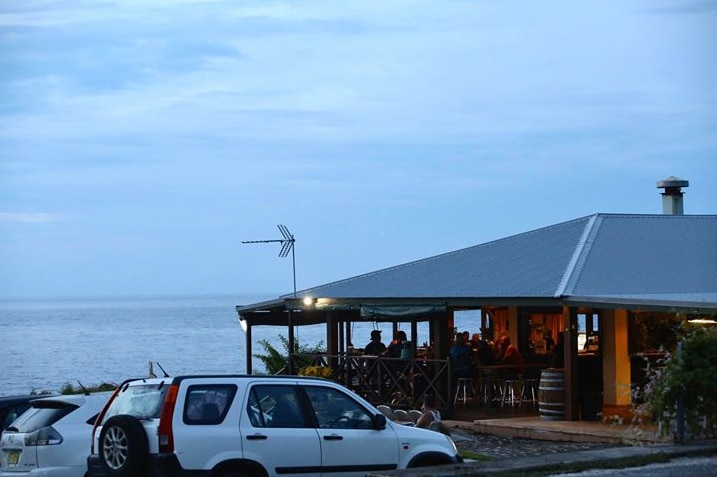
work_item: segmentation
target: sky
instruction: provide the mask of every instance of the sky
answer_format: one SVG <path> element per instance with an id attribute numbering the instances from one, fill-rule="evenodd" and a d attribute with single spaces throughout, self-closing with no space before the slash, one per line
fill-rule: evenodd
<path id="1" fill-rule="evenodd" d="M 717 214 L 717 0 L 552 0 L 332 1 L 212 0 L 0 0 L 0 298 L 266 293 L 276 295 L 293 292 L 294 269 L 299 290 L 599 213 L 662 214 L 662 200 L 656 183 L 672 175 L 690 181 L 683 200 L 686 214 Z M 243 244 L 246 240 L 280 240 L 279 223 L 295 236 L 295 256 L 279 257 L 281 243 Z"/>

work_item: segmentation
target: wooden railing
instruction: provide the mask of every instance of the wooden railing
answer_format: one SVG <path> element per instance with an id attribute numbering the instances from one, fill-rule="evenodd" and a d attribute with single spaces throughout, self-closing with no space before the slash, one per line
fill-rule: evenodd
<path id="1" fill-rule="evenodd" d="M 436 397 L 437 405 L 444 409 L 453 409 L 453 400 L 451 374 L 448 360 L 428 359 L 404 359 L 373 356 L 341 355 L 331 355 L 323 354 L 293 354 L 294 367 L 297 371 L 307 366 L 321 366 L 331 369 L 331 379 L 349 388 L 373 404 L 388 404 L 394 407 L 413 408 L 420 408 L 425 394 L 432 394 Z"/>

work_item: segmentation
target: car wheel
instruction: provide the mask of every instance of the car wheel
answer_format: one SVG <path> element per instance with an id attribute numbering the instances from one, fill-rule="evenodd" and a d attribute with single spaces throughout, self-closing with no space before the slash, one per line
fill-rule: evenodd
<path id="1" fill-rule="evenodd" d="M 102 429 L 99 442 L 99 454 L 102 465 L 109 476 L 114 477 L 133 477 L 139 475 L 146 464 L 148 459 L 148 441 L 145 430 L 140 421 L 129 415 L 116 415 L 107 420 Z"/>
<path id="2" fill-rule="evenodd" d="M 443 454 L 430 453 L 428 454 L 420 455 L 416 457 L 408 464 L 407 468 L 412 468 L 429 467 L 450 464 L 454 462 L 447 456 Z"/>

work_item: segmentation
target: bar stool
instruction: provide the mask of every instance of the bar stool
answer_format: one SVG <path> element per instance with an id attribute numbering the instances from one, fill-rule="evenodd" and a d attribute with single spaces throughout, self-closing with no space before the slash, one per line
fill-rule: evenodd
<path id="1" fill-rule="evenodd" d="M 538 379 L 531 377 L 523 378 L 522 380 L 521 399 L 527 402 L 531 402 L 533 406 L 537 408 L 538 401 L 536 397 L 536 390 L 538 386 Z"/>
<path id="2" fill-rule="evenodd" d="M 511 407 L 518 406 L 522 403 L 522 379 L 519 375 L 514 377 L 506 377 L 502 382 L 502 388 L 500 392 L 501 396 L 501 406 L 510 405 Z"/>
<path id="3" fill-rule="evenodd" d="M 457 385 L 456 392 L 454 398 L 454 406 L 457 402 L 462 401 L 465 406 L 467 401 L 473 397 L 473 378 L 457 378 Z"/>

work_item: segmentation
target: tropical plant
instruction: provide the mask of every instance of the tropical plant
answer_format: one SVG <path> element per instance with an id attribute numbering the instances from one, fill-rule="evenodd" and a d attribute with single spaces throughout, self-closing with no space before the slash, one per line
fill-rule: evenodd
<path id="1" fill-rule="evenodd" d="M 253 356 L 261 361 L 264 365 L 266 374 L 280 374 L 286 369 L 288 364 L 289 346 L 288 338 L 279 333 L 278 338 L 284 352 L 278 350 L 274 345 L 267 340 L 259 340 L 258 343 L 264 350 L 265 354 L 254 354 Z M 295 338 L 293 355 L 308 355 L 326 352 L 325 343 L 321 341 L 312 346 L 305 345 L 301 344 L 299 340 Z M 305 360 L 299 359 L 299 366 L 306 366 L 311 364 Z M 254 370 L 255 375 L 264 373 Z"/>
<path id="2" fill-rule="evenodd" d="M 673 424 L 678 417 L 678 400 L 682 401 L 684 405 L 687 430 L 694 436 L 717 437 L 717 328 L 695 327 L 687 330 L 684 336 L 682 351 L 668 354 L 664 361 L 664 367 L 655 367 L 648 370 L 648 380 L 642 391 L 644 406 L 659 424 L 663 434 L 670 432 Z"/>

